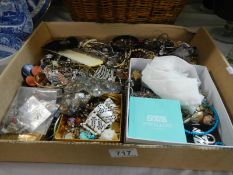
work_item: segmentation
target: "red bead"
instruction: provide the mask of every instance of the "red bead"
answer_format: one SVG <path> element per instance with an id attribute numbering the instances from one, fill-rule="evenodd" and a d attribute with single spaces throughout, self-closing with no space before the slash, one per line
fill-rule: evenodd
<path id="1" fill-rule="evenodd" d="M 33 76 L 28 76 L 27 75 L 26 80 L 27 85 L 32 87 L 36 86 L 35 80 Z"/>
<path id="2" fill-rule="evenodd" d="M 31 70 L 32 75 L 34 75 L 34 76 L 42 72 L 42 68 L 39 66 L 33 66 Z"/>
<path id="3" fill-rule="evenodd" d="M 81 119 L 77 117 L 75 121 L 76 126 L 77 125 L 80 125 L 81 121 Z"/>
<path id="4" fill-rule="evenodd" d="M 13 116 L 11 120 L 15 125 L 17 123 L 17 119 L 15 115 L 14 118 Z"/>

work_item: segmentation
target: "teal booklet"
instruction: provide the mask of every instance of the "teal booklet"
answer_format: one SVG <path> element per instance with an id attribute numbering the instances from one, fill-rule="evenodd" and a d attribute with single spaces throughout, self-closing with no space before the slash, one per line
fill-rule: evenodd
<path id="1" fill-rule="evenodd" d="M 180 103 L 176 100 L 160 99 L 133 97 L 131 95 L 130 100 L 129 108 L 128 125 L 128 133 L 127 135 L 128 139 L 132 139 L 140 141 L 153 141 L 162 142 L 183 143 L 187 143 L 183 122 L 182 118 L 181 107 Z"/>

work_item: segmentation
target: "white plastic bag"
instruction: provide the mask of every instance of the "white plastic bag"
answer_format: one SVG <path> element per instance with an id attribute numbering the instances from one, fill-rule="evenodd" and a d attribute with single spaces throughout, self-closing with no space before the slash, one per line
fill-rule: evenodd
<path id="1" fill-rule="evenodd" d="M 162 98 L 171 99 L 175 99 L 180 101 L 182 106 L 195 106 L 200 105 L 204 97 L 199 93 L 199 87 L 201 83 L 198 77 L 195 67 L 183 60 L 178 57 L 174 56 L 165 56 L 161 57 L 155 57 L 145 68 L 142 72 L 142 80 L 151 90 Z"/>

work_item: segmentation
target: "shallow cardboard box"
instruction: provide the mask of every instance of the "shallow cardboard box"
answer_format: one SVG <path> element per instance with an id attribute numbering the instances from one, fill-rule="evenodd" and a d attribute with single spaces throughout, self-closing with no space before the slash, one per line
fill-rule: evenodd
<path id="1" fill-rule="evenodd" d="M 224 145 L 233 147 L 233 127 L 228 114 L 223 103 L 215 85 L 208 71 L 207 67 L 198 65 L 194 65 L 201 83 L 200 87 L 203 92 L 207 92 L 208 93 L 207 98 L 208 101 L 213 105 L 217 112 L 219 117 L 218 131 Z M 127 143 L 131 143 L 152 144 L 156 144 L 169 145 L 174 143 L 155 141 L 143 140 L 136 138 L 132 138 L 128 136 L 128 129 L 129 105 L 127 105 L 126 121 L 125 134 L 125 142 Z M 133 58 L 130 60 L 129 75 L 130 78 L 132 70 L 138 70 L 142 71 L 146 66 L 148 64 L 152 61 L 148 59 L 136 58 Z M 127 100 L 127 104 L 131 103 L 130 102 L 131 89 L 129 84 L 128 89 Z M 183 144 L 180 143 L 179 145 L 195 145 L 191 143 Z M 131 80 L 128 81 L 131 82 Z"/>
<path id="2" fill-rule="evenodd" d="M 62 116 L 60 119 L 57 130 L 56 131 L 54 136 L 54 140 L 59 141 L 63 141 L 70 142 L 68 141 L 81 142 L 102 142 L 119 143 L 122 139 L 122 132 L 121 134 L 123 122 L 122 118 L 123 116 L 122 111 L 122 102 L 123 102 L 122 98 L 122 94 L 115 94 L 113 95 L 117 96 L 118 100 L 113 100 L 120 110 L 121 112 L 119 116 L 117 118 L 112 124 L 111 128 L 116 131 L 116 135 L 110 142 L 109 140 L 97 139 L 92 140 L 76 139 L 66 139 L 62 136 L 64 136 L 64 130 L 65 124 L 67 121 L 67 117 Z M 104 100 L 109 96 L 104 96 L 104 98 L 102 97 Z"/>
<path id="3" fill-rule="evenodd" d="M 0 140 L 0 146 L 1 152 L 0 161 L 35 162 L 71 163 L 104 165 L 113 165 L 136 166 L 170 168 L 206 170 L 233 170 L 233 147 L 210 147 L 194 145 L 183 146 L 181 145 L 144 145 L 122 144 L 98 143 L 88 143 L 76 142 L 72 143 L 66 142 L 28 142 L 8 141 Z M 134 35 L 138 37 L 151 37 L 166 32 L 172 39 L 190 42 L 197 47 L 199 54 L 199 63 L 208 67 L 215 83 L 231 117 L 233 116 L 233 76 L 228 74 L 226 69 L 229 65 L 225 60 L 223 56 L 216 47 L 205 29 L 200 28 L 196 34 L 189 32 L 186 28 L 174 26 L 149 24 L 107 24 L 85 23 L 62 23 L 42 23 L 27 41 L 21 49 L 15 56 L 8 66 L 0 76 L 0 96 L 1 100 L 0 105 L 0 119 L 4 116 L 18 88 L 22 84 L 21 69 L 22 65 L 26 63 L 38 63 L 42 55 L 41 48 L 45 43 L 55 38 L 72 36 L 91 37 L 99 39 L 106 39 L 116 35 L 127 34 Z"/>

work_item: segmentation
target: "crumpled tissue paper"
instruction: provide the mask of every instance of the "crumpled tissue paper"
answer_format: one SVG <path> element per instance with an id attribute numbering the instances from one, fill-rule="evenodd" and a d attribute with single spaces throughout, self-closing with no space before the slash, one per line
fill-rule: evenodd
<path id="1" fill-rule="evenodd" d="M 162 98 L 169 99 L 174 99 L 179 100 L 182 106 L 187 106 L 188 109 L 192 106 L 196 106 L 200 105 L 204 97 L 199 93 L 199 87 L 201 83 L 199 79 L 198 75 L 194 66 L 190 64 L 178 57 L 174 56 L 163 56 L 161 57 L 156 57 L 146 66 L 142 72 L 142 82 L 146 84 L 151 90 Z"/>

